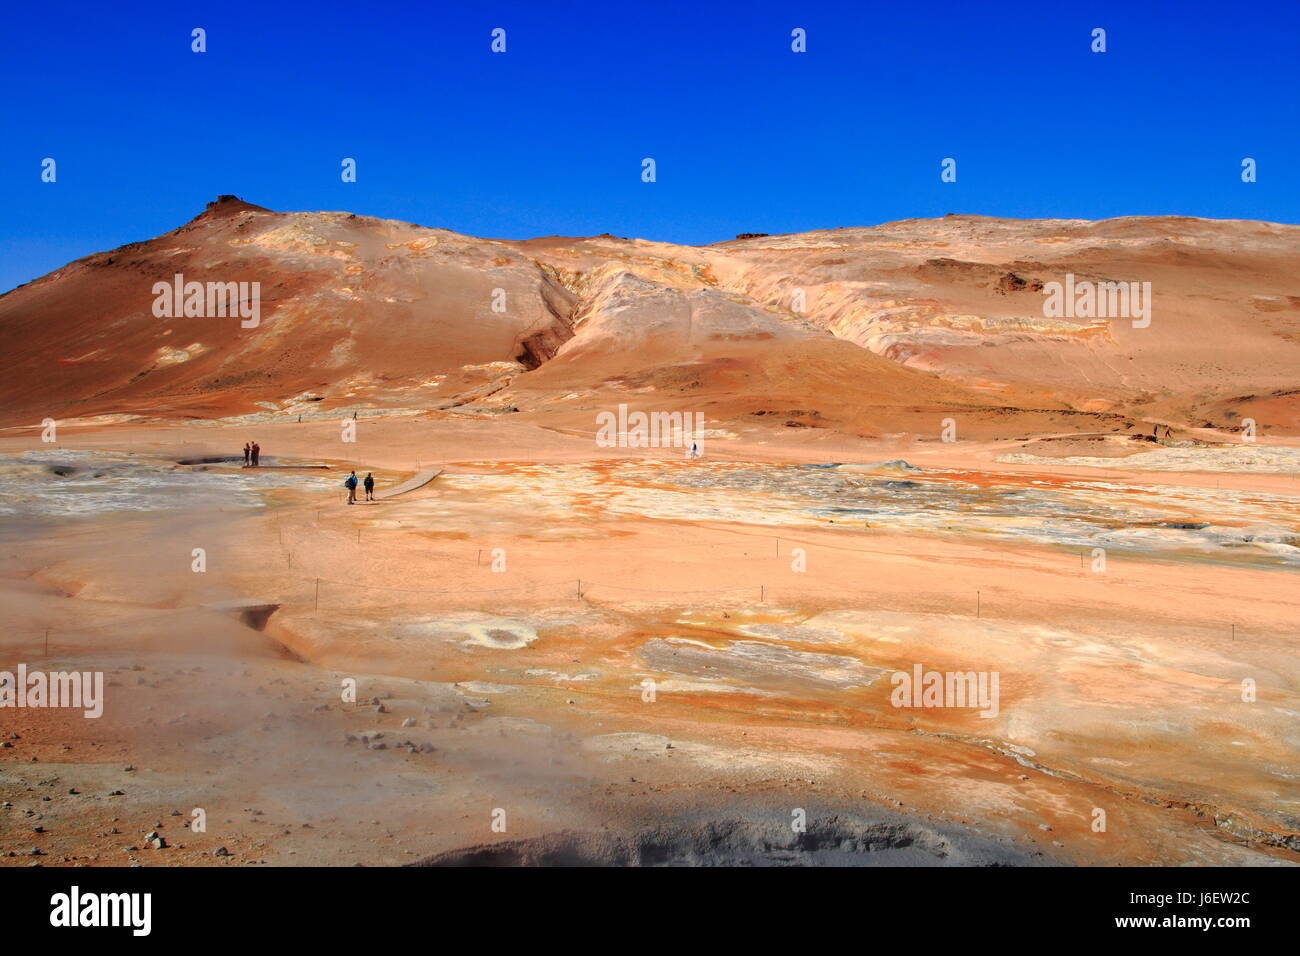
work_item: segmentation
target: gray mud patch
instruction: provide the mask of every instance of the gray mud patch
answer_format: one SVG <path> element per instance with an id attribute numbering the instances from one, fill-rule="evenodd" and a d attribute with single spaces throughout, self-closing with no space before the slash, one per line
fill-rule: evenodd
<path id="1" fill-rule="evenodd" d="M 517 650 L 528 646 L 539 638 L 534 627 L 520 620 L 472 614 L 438 619 L 405 622 L 398 629 L 401 635 L 411 637 L 429 637 L 458 642 L 467 647 L 481 647 L 499 650 Z"/>
<path id="2" fill-rule="evenodd" d="M 681 638 L 657 638 L 646 642 L 639 650 L 640 656 L 651 667 L 662 672 L 711 679 L 730 678 L 746 684 L 787 688 L 794 686 L 817 689 L 844 688 L 870 685 L 885 671 L 867 666 L 854 657 L 806 652 L 758 641 L 737 641 L 720 648 Z"/>
<path id="3" fill-rule="evenodd" d="M 417 866 L 593 866 L 703 867 L 720 866 L 763 867 L 829 866 L 854 867 L 897 866 L 1027 866 L 1051 864 L 1040 852 L 956 828 L 934 825 L 886 813 L 875 819 L 844 813 L 820 813 L 808 810 L 805 832 L 795 832 L 788 819 L 780 819 L 775 812 L 763 811 L 753 818 L 693 819 L 665 822 L 631 832 L 591 832 L 566 830 L 538 837 L 483 844 L 445 852 L 410 865 Z"/>
<path id="4" fill-rule="evenodd" d="M 171 511 L 236 506 L 254 508 L 263 507 L 262 492 L 283 488 L 301 487 L 317 490 L 333 489 L 338 484 L 332 475 L 271 469 L 211 468 L 206 463 L 183 464 L 175 460 L 135 454 L 59 449 L 0 456 L 0 515 L 33 519 L 82 517 L 113 513 Z"/>

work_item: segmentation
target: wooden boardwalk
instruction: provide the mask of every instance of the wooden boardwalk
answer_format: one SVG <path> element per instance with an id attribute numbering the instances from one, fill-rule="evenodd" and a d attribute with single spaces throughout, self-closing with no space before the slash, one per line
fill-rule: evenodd
<path id="1" fill-rule="evenodd" d="M 441 474 L 444 469 L 439 467 L 422 470 L 411 478 L 388 490 L 376 493 L 375 500 L 381 500 L 391 498 L 416 490 L 428 484 Z"/>

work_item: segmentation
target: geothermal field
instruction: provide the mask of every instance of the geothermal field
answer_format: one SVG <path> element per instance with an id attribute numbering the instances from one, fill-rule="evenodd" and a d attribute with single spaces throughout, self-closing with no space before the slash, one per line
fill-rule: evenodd
<path id="1" fill-rule="evenodd" d="M 218 866 L 523 864 L 1276 866 L 1300 863 L 1300 271 L 1300 226 L 1177 217 L 1023 221 L 960 216 L 687 246 L 610 236 L 498 241 L 344 212 L 278 213 L 224 195 L 175 232 L 82 259 L 0 297 L 7 353 L 0 405 L 0 863 L 10 866 Z M 375 478 L 374 500 L 344 487 L 350 473 Z"/>

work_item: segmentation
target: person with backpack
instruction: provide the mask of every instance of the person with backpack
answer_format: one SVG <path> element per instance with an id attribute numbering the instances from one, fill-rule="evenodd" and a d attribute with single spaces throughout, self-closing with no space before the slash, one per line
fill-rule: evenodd
<path id="1" fill-rule="evenodd" d="M 373 495 L 375 482 L 374 481 L 372 473 L 368 473 L 365 478 L 363 483 L 364 487 L 366 501 L 371 501 L 375 500 Z"/>
<path id="2" fill-rule="evenodd" d="M 348 490 L 348 495 L 347 504 L 351 505 L 355 503 L 355 494 L 358 483 L 358 480 L 354 470 L 345 481 L 344 483 Z"/>

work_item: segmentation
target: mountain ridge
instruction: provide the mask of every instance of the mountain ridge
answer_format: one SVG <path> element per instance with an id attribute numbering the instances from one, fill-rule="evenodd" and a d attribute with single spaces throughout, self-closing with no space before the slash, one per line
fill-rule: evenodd
<path id="1" fill-rule="evenodd" d="M 564 420 L 631 395 L 648 404 L 701 403 L 718 422 L 741 420 L 775 402 L 806 413 L 789 417 L 791 425 L 873 433 L 917 426 L 936 409 L 1084 412 L 1102 429 L 1152 416 L 1226 428 L 1251 412 L 1263 429 L 1295 429 L 1294 368 L 1300 367 L 1300 225 L 1187 217 L 1120 217 L 1104 220 L 1015 220 L 965 214 L 685 246 L 611 236 L 490 239 L 348 212 L 279 212 L 224 194 L 172 232 L 83 257 L 0 297 L 0 324 L 13 344 L 10 377 L 0 385 L 0 404 L 9 420 L 118 414 L 216 418 L 287 406 L 309 391 L 327 408 L 517 413 Z M 1150 329 L 1137 329 L 1122 317 L 1076 322 L 1045 318 L 1040 292 L 1067 274 L 1085 281 L 1151 282 L 1156 308 Z M 160 319 L 151 310 L 155 282 L 258 283 L 260 318 L 253 330 L 221 317 Z M 987 411 L 981 417 L 1020 432 L 1023 415 Z"/>

